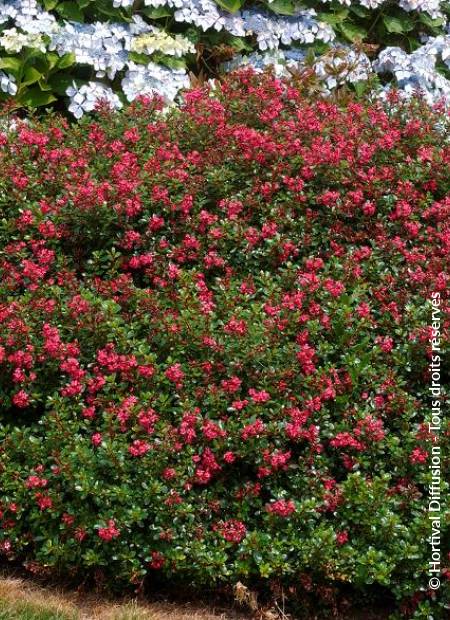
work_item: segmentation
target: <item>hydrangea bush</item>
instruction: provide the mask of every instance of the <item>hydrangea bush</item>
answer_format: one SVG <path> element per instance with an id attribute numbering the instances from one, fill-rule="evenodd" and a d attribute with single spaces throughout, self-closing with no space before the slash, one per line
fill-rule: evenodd
<path id="1" fill-rule="evenodd" d="M 2 411 L 0 466 L 0 550 L 5 558 L 26 562 L 35 571 L 80 572 L 120 584 L 163 578 L 197 587 L 212 584 L 282 587 L 292 601 L 312 592 L 330 612 L 350 586 L 367 600 L 379 593 L 407 618 L 444 617 L 448 591 L 445 547 L 441 590 L 427 591 L 430 524 L 426 510 L 431 435 L 428 430 L 431 294 L 441 298 L 443 360 L 449 350 L 450 153 L 448 116 L 416 99 L 404 103 L 393 93 L 386 103 L 336 105 L 306 98 L 294 83 L 245 71 L 229 77 L 212 94 L 208 86 L 187 91 L 181 108 L 163 109 L 161 100 L 139 99 L 119 113 L 103 109 L 73 125 L 59 115 L 15 123 L 0 138 L 0 395 Z M 448 365 L 443 373 L 443 408 L 448 401 Z M 443 424 L 441 438 L 443 452 L 448 449 L 448 430 Z M 318 609 L 305 607 L 305 618 L 315 617 Z M 443 471 L 443 498 L 449 483 Z M 449 527 L 442 519 L 443 542 Z"/>
<path id="2" fill-rule="evenodd" d="M 450 37 L 447 33 L 448 2 L 439 0 L 336 0 L 320 2 L 309 0 L 265 0 L 261 2 L 238 0 L 51 0 L 0 0 L 0 97 L 13 97 L 18 106 L 45 106 L 62 99 L 69 102 L 69 109 L 77 117 L 93 109 L 100 98 L 106 99 L 117 108 L 141 95 L 158 93 L 171 101 L 179 90 L 189 85 L 189 75 L 208 77 L 216 75 L 230 65 L 249 64 L 257 68 L 271 63 L 286 72 L 287 67 L 303 68 L 307 58 L 319 58 L 326 52 L 337 48 L 340 52 L 339 68 L 356 60 L 350 44 L 367 44 L 367 48 L 356 56 L 358 69 L 347 72 L 346 77 L 352 82 L 361 82 L 372 72 L 380 74 L 383 81 L 393 77 L 408 94 L 420 87 L 432 100 L 450 96 L 449 68 L 450 58 Z M 335 84 L 336 64 L 323 76 L 323 67 L 330 65 L 326 60 L 317 71 L 332 88 Z"/>

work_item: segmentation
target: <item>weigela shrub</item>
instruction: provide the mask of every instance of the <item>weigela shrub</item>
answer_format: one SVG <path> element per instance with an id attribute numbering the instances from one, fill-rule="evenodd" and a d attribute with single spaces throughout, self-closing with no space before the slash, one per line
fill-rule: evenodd
<path id="1" fill-rule="evenodd" d="M 418 101 L 363 104 L 352 101 L 343 106 L 305 99 L 294 85 L 247 72 L 228 77 L 212 94 L 207 88 L 188 91 L 181 109 L 163 110 L 158 100 L 140 100 L 120 113 L 104 110 L 74 126 L 57 116 L 17 123 L 0 136 L 1 281 L 0 332 L 2 439 L 0 458 L 1 508 L 0 548 L 5 558 L 31 562 L 34 568 L 102 575 L 111 581 L 139 583 L 147 576 L 195 584 L 269 583 L 287 586 L 293 599 L 308 590 L 326 601 L 343 586 L 391 597 L 406 617 L 445 616 L 446 572 L 439 592 L 428 591 L 430 450 L 435 436 L 428 431 L 431 295 L 441 299 L 441 359 L 449 350 L 450 153 L 448 116 Z M 442 367 L 443 406 L 448 398 L 448 368 Z M 448 447 L 448 433 L 443 420 L 439 441 Z"/>

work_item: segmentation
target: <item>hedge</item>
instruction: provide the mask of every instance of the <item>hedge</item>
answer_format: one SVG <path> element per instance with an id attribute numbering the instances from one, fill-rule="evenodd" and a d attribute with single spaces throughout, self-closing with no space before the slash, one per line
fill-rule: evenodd
<path id="1" fill-rule="evenodd" d="M 448 451 L 448 428 L 443 416 L 439 435 L 429 431 L 432 298 L 441 302 L 442 412 L 448 402 L 449 307 L 450 187 L 449 117 L 416 98 L 404 103 L 394 92 L 386 103 L 349 101 L 343 106 L 305 97 L 295 83 L 247 71 L 232 75 L 220 85 L 188 90 L 181 107 L 167 111 L 160 100 L 142 98 L 118 113 L 105 108 L 73 125 L 60 115 L 14 122 L 0 137 L 0 395 L 2 411 L 0 464 L 1 510 L 0 549 L 7 560 L 23 562 L 34 571 L 89 576 L 118 587 L 161 579 L 197 588 L 242 583 L 250 588 L 283 588 L 292 605 L 311 592 L 321 604 L 303 611 L 309 619 L 325 605 L 325 615 L 350 590 L 369 604 L 378 595 L 393 603 L 398 617 L 444 618 L 448 595 L 447 547 L 442 547 L 442 586 L 436 593 L 428 589 L 430 452 L 435 436 Z M 442 544 L 449 530 L 442 498 Z M 443 460 L 442 497 L 449 488 Z"/>

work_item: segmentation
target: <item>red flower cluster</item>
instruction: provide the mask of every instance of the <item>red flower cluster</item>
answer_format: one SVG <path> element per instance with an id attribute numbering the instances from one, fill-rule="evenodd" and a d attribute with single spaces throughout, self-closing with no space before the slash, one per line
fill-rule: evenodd
<path id="1" fill-rule="evenodd" d="M 114 519 L 109 519 L 107 527 L 100 527 L 98 530 L 98 536 L 106 542 L 110 542 L 115 538 L 119 537 L 121 531 L 116 527 Z"/>
<path id="2" fill-rule="evenodd" d="M 267 505 L 267 512 L 277 515 L 281 517 L 289 517 L 293 513 L 294 513 L 296 509 L 295 504 L 292 500 L 285 500 L 281 499 Z"/>
<path id="3" fill-rule="evenodd" d="M 227 542 L 236 543 L 240 543 L 245 536 L 247 531 L 245 525 L 241 522 L 237 520 L 232 519 L 225 522 L 221 525 L 219 529 L 223 537 Z"/>

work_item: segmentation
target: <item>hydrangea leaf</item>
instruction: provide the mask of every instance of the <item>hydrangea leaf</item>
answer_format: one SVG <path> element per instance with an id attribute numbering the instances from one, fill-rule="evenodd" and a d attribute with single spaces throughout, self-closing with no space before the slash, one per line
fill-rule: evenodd
<path id="1" fill-rule="evenodd" d="M 291 0 L 274 0 L 271 2 L 266 2 L 269 9 L 278 14 L 285 15 L 292 15 L 297 11 L 295 3 Z"/>
<path id="2" fill-rule="evenodd" d="M 168 8 L 164 6 L 158 7 L 143 7 L 141 11 L 142 13 L 151 19 L 159 19 L 167 17 L 171 17 L 172 13 Z"/>
<path id="3" fill-rule="evenodd" d="M 65 1 L 60 4 L 56 7 L 56 11 L 64 18 L 73 21 L 82 22 L 84 21 L 84 17 L 83 13 L 80 9 L 76 2 L 69 1 Z"/>
<path id="4" fill-rule="evenodd" d="M 367 30 L 363 27 L 358 25 L 351 22 L 343 22 L 339 23 L 338 28 L 342 33 L 349 41 L 353 43 L 360 42 L 364 40 L 367 34 Z"/>
<path id="5" fill-rule="evenodd" d="M 58 99 L 50 92 L 43 92 L 39 87 L 35 87 L 28 90 L 19 97 L 19 103 L 24 106 L 31 107 L 38 107 L 51 104 Z"/>
<path id="6" fill-rule="evenodd" d="M 414 28 L 414 22 L 411 18 L 406 15 L 400 17 L 388 15 L 383 15 L 383 22 L 388 32 L 396 34 L 402 34 L 408 32 Z"/>
<path id="7" fill-rule="evenodd" d="M 19 57 L 7 57 L 3 58 L 0 58 L 0 69 L 4 69 L 13 73 L 13 74 L 17 74 L 21 71 L 23 63 Z"/>
<path id="8" fill-rule="evenodd" d="M 215 0 L 218 5 L 222 8 L 229 12 L 233 13 L 239 10 L 243 4 L 243 0 Z"/>
<path id="9" fill-rule="evenodd" d="M 34 67 L 33 66 L 29 66 L 25 68 L 23 79 L 22 78 L 21 84 L 27 86 L 32 84 L 38 81 L 43 77 L 41 73 Z"/>

